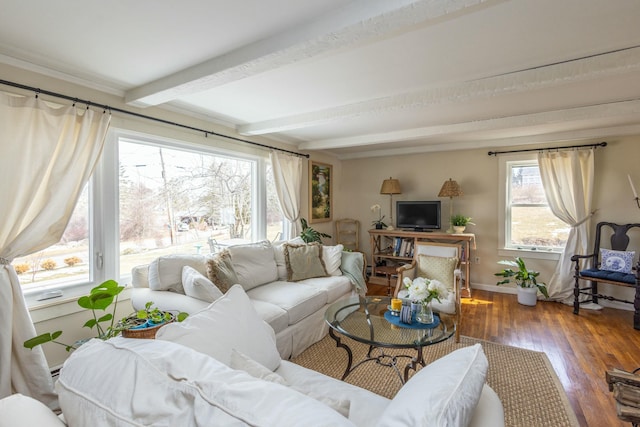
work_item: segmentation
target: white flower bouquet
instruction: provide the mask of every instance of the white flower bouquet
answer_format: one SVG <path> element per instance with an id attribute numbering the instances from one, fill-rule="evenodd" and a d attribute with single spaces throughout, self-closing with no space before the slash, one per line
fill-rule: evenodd
<path id="1" fill-rule="evenodd" d="M 409 298 L 413 301 L 425 304 L 430 302 L 434 299 L 441 303 L 441 298 L 446 299 L 449 292 L 444 284 L 437 280 L 432 280 L 422 277 L 414 278 L 413 280 L 407 277 L 403 279 L 403 283 L 407 289 Z"/>

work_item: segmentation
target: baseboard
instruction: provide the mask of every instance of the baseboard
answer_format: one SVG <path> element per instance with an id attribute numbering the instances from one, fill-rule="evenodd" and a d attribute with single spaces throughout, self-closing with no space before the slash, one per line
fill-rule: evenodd
<path id="1" fill-rule="evenodd" d="M 516 294 L 518 290 L 514 287 L 483 284 L 473 283 L 472 281 L 471 286 L 472 290 L 476 289 L 491 292 L 510 294 Z"/>

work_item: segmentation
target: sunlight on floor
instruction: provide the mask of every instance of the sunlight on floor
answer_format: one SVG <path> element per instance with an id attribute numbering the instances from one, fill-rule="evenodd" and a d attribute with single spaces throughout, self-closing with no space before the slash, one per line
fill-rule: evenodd
<path id="1" fill-rule="evenodd" d="M 473 297 L 471 298 L 461 298 L 461 304 L 470 305 L 490 305 L 494 303 L 491 301 L 474 298 Z"/>

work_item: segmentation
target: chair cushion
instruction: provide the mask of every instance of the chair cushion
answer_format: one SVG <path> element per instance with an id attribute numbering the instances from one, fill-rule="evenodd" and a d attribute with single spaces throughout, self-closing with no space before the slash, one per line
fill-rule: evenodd
<path id="1" fill-rule="evenodd" d="M 488 362 L 480 343 L 472 346 L 459 349 L 441 358 L 421 369 L 402 387 L 385 410 L 377 425 L 379 427 L 422 426 L 445 426 L 449 427 L 460 426 L 467 426 L 479 401 L 485 381 L 488 368 Z"/>
<path id="2" fill-rule="evenodd" d="M 159 329 L 155 339 L 175 342 L 186 346 L 215 358 L 229 367 L 232 348 L 240 351 L 273 371 L 278 367 L 281 359 L 276 347 L 275 334 L 272 328 L 260 318 L 244 290 L 240 285 L 234 285 L 225 295 L 215 301 L 205 309 L 190 316 L 182 322 L 169 324 Z"/>
<path id="3" fill-rule="evenodd" d="M 257 286 L 277 280 L 278 276 L 277 266 L 273 247 L 269 241 L 263 241 L 254 243 L 232 246 L 228 248 L 235 271 L 243 288 L 247 291 Z"/>
<path id="4" fill-rule="evenodd" d="M 636 277 L 634 274 L 617 272 L 607 270 L 595 269 L 588 269 L 580 271 L 580 275 L 582 276 L 591 278 L 625 283 L 633 285 L 636 283 Z"/>
<path id="5" fill-rule="evenodd" d="M 619 251 L 600 248 L 600 260 L 601 262 L 600 269 L 605 270 L 622 273 L 631 273 L 633 265 L 633 260 L 635 255 L 635 251 Z"/>
<path id="6" fill-rule="evenodd" d="M 454 291 L 454 271 L 458 262 L 458 258 L 454 257 L 442 257 L 419 254 L 417 262 L 417 277 L 424 277 L 437 280 L 444 284 L 450 291 Z"/>

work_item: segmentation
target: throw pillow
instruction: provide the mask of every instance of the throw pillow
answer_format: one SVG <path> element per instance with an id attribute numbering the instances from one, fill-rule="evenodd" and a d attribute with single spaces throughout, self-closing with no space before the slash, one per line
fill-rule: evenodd
<path id="1" fill-rule="evenodd" d="M 275 333 L 272 328 L 259 317 L 241 285 L 233 285 L 227 293 L 199 312 L 190 316 L 182 322 L 169 324 L 159 329 L 155 339 L 170 341 L 181 344 L 208 355 L 230 367 L 232 349 L 243 353 L 264 366 L 273 371 L 278 368 L 281 359 L 276 346 Z"/>
<path id="2" fill-rule="evenodd" d="M 322 259 L 328 275 L 337 276 L 342 275 L 342 271 L 340 269 L 342 258 L 342 254 L 344 247 L 342 244 L 340 244 L 333 246 L 322 246 Z"/>
<path id="3" fill-rule="evenodd" d="M 185 264 L 203 273 L 206 271 L 205 258 L 203 255 L 183 255 L 173 254 L 156 258 L 149 266 L 148 276 L 149 288 L 156 291 L 171 291 L 184 294 L 184 290 L 182 284 L 182 270 Z"/>
<path id="4" fill-rule="evenodd" d="M 600 269 L 610 271 L 624 273 L 632 273 L 633 261 L 635 255 L 635 251 L 617 251 L 608 249 L 600 248 L 600 258 L 601 264 Z"/>
<path id="5" fill-rule="evenodd" d="M 426 426 L 467 426 L 479 401 L 485 381 L 488 367 L 488 362 L 480 343 L 472 346 L 459 349 L 441 358 L 421 369 L 401 388 L 385 410 L 376 427 Z"/>
<path id="6" fill-rule="evenodd" d="M 215 255 L 207 261 L 207 277 L 224 293 L 228 291 L 230 287 L 240 282 L 232 264 L 230 253 L 226 250 L 225 250 Z"/>
<path id="7" fill-rule="evenodd" d="M 283 281 L 287 281 L 287 270 L 285 257 L 284 252 L 284 244 L 303 245 L 307 244 L 300 237 L 296 237 L 288 241 L 283 241 L 273 244 L 274 254 L 275 259 L 277 266 L 278 280 Z"/>
<path id="8" fill-rule="evenodd" d="M 0 400 L 0 427 L 30 426 L 47 427 L 65 427 L 66 425 L 46 405 L 35 399 L 18 393 L 7 396 Z"/>
<path id="9" fill-rule="evenodd" d="M 212 302 L 221 297 L 223 294 L 217 286 L 206 277 L 196 270 L 189 266 L 184 266 L 182 274 L 182 283 L 187 296 L 209 302 Z"/>
<path id="10" fill-rule="evenodd" d="M 246 291 L 254 288 L 263 284 L 269 283 L 277 280 L 278 275 L 276 262 L 273 247 L 269 241 L 260 241 L 255 243 L 230 246 L 228 250 L 230 254 L 232 262 L 240 283 Z"/>
<path id="11" fill-rule="evenodd" d="M 444 284 L 448 289 L 452 291 L 454 290 L 453 275 L 459 259 L 455 257 L 442 257 L 419 254 L 418 256 L 417 269 L 417 276 L 437 280 Z"/>
<path id="12" fill-rule="evenodd" d="M 285 257 L 287 268 L 287 281 L 298 281 L 310 278 L 328 276 L 322 259 L 322 254 L 321 245 L 316 244 L 302 245 L 295 245 L 285 244 Z"/>

